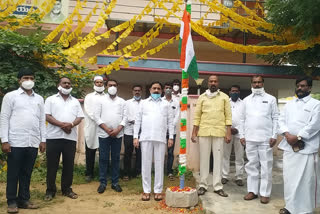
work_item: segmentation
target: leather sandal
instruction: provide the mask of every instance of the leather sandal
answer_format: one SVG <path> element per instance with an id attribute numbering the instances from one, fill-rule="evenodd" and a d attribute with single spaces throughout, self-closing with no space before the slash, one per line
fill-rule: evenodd
<path id="1" fill-rule="evenodd" d="M 161 193 L 155 193 L 154 196 L 154 200 L 159 201 L 161 201 L 163 198 Z"/>
<path id="2" fill-rule="evenodd" d="M 244 195 L 244 200 L 252 200 L 258 198 L 258 195 L 255 195 L 253 192 L 249 192 L 245 197 Z"/>
<path id="3" fill-rule="evenodd" d="M 149 201 L 150 199 L 150 193 L 143 193 L 142 196 L 142 201 Z"/>
<path id="4" fill-rule="evenodd" d="M 78 197 L 78 195 L 72 191 L 71 191 L 68 193 L 63 194 L 63 195 L 68 197 L 72 199 L 77 199 Z"/>
<path id="5" fill-rule="evenodd" d="M 19 211 L 17 206 L 15 205 L 9 205 L 7 209 L 7 213 L 18 213 Z"/>
<path id="6" fill-rule="evenodd" d="M 218 190 L 213 192 L 217 194 L 220 196 L 224 197 L 228 197 L 228 194 L 223 191 L 223 189 Z"/>

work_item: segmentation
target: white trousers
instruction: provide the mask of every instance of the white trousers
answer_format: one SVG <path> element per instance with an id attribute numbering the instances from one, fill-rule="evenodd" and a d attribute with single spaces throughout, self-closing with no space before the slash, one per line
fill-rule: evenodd
<path id="1" fill-rule="evenodd" d="M 235 176 L 236 180 L 241 180 L 243 179 L 244 165 L 244 148 L 240 142 L 240 139 L 234 136 L 233 135 L 231 141 L 229 144 L 225 143 L 223 144 L 224 146 L 223 162 L 222 175 L 223 178 L 229 178 L 230 166 L 230 157 L 232 149 L 232 145 L 234 146 L 235 158 L 235 162 L 236 172 Z"/>
<path id="2" fill-rule="evenodd" d="M 223 150 L 224 138 L 222 137 L 199 137 L 200 153 L 200 182 L 199 186 L 204 188 L 207 189 L 208 187 L 208 182 L 207 180 L 209 175 L 210 161 L 210 155 L 212 149 L 214 161 L 213 170 L 213 187 L 215 191 L 219 190 L 223 188 L 223 186 L 221 182 L 222 168 Z"/>
<path id="3" fill-rule="evenodd" d="M 311 154 L 301 154 L 293 152 L 285 151 L 283 155 L 283 168 L 284 188 L 285 208 L 293 214 L 299 214 L 312 213 L 319 201 L 319 158 L 317 153 Z"/>
<path id="4" fill-rule="evenodd" d="M 248 176 L 247 179 L 247 186 L 248 192 L 252 192 L 255 194 L 261 194 L 259 196 L 270 197 L 272 186 L 272 179 L 273 157 L 273 153 L 272 149 L 269 144 L 269 142 L 250 142 L 246 141 L 246 155 L 249 162 L 245 165 L 245 169 Z M 261 174 L 260 176 L 259 169 L 261 169 Z M 259 182 L 260 184 L 260 190 L 259 187 Z"/>
<path id="5" fill-rule="evenodd" d="M 154 183 L 154 193 L 161 193 L 163 189 L 164 168 L 164 164 L 165 154 L 166 145 L 164 142 L 148 141 L 142 141 L 144 142 L 140 142 L 141 150 L 142 166 L 141 170 L 142 178 L 143 189 L 144 193 L 151 193 L 151 175 L 152 163 L 154 157 L 154 166 L 155 170 Z"/>

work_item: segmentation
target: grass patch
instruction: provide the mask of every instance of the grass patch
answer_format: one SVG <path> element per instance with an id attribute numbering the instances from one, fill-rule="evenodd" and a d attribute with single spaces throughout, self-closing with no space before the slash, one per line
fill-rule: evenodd
<path id="1" fill-rule="evenodd" d="M 103 207 L 105 208 L 114 206 L 115 204 L 112 202 L 105 202 Z"/>

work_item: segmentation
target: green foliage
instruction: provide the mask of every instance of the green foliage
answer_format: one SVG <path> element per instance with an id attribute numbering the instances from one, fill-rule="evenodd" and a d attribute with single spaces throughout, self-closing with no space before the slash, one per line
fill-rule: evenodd
<path id="1" fill-rule="evenodd" d="M 276 25 L 276 29 L 278 32 L 282 32 L 289 28 L 292 28 L 294 33 L 299 36 L 302 36 L 302 39 L 310 39 L 319 35 L 320 31 L 320 0 L 281 0 L 283 1 L 275 0 L 267 0 L 264 8 L 268 11 L 267 16 L 268 21 Z"/>
<path id="2" fill-rule="evenodd" d="M 267 16 L 267 20 L 275 25 L 274 32 L 280 35 L 287 31 L 292 31 L 295 36 L 304 40 L 310 40 L 320 35 L 320 0 L 285 0 L 281 1 L 277 0 L 267 0 L 265 4 L 265 9 L 268 11 Z M 306 74 L 310 76 L 319 76 L 320 54 L 320 45 L 318 44 L 311 48 L 300 51 L 296 51 L 289 53 L 285 53 L 277 55 L 273 54 L 263 55 L 258 55 L 258 57 L 274 65 L 282 65 L 287 63 L 295 65 Z M 288 44 L 288 40 L 284 42 L 274 42 L 264 43 L 264 45 L 270 45 L 281 44 L 283 45 Z"/>
<path id="3" fill-rule="evenodd" d="M 83 95 L 83 90 L 90 84 L 91 86 L 91 75 L 86 75 L 88 69 L 70 61 L 67 56 L 63 54 L 63 50 L 61 45 L 56 43 L 47 43 L 43 41 L 45 34 L 39 27 L 30 33 L 24 35 L 14 31 L 0 29 L 0 98 L 0 102 L 5 93 L 17 89 L 19 85 L 16 77 L 18 72 L 21 68 L 28 67 L 34 71 L 36 78 L 35 91 L 45 97 L 57 93 L 57 86 L 59 75 L 55 70 L 59 69 L 63 75 L 69 77 L 73 84 L 73 95 L 79 98 Z M 48 66 L 53 64 L 55 68 Z M 72 72 L 76 70 L 78 72 Z"/>

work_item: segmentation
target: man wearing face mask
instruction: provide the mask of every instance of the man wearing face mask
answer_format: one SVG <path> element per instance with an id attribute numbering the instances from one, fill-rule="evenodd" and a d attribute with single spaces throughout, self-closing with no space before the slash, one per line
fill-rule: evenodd
<path id="1" fill-rule="evenodd" d="M 136 148 L 140 146 L 142 155 L 142 178 L 143 190 L 142 201 L 150 201 L 151 185 L 151 177 L 152 161 L 154 156 L 155 171 L 154 182 L 154 199 L 158 201 L 163 199 L 162 193 L 163 187 L 164 167 L 164 163 L 166 144 L 166 135 L 168 130 L 169 132 L 168 148 L 173 145 L 173 114 L 167 102 L 161 99 L 162 87 L 161 82 L 152 82 L 150 89 L 150 97 L 142 101 L 140 108 L 136 115 L 134 127 L 134 145 Z"/>
<path id="2" fill-rule="evenodd" d="M 41 96 L 35 93 L 32 89 L 34 86 L 34 73 L 28 68 L 24 68 L 19 71 L 18 78 L 20 86 L 18 90 L 13 91 L 6 94 L 3 99 L 0 118 L 2 151 L 8 155 L 7 160 L 7 184 L 6 193 L 8 208 L 8 213 L 18 213 L 18 207 L 24 209 L 36 209 L 38 206 L 30 202 L 30 189 L 29 189 L 32 171 L 38 152 L 39 147 L 40 152 L 44 152 L 46 147 L 45 128 L 44 99 Z"/>
<path id="3" fill-rule="evenodd" d="M 176 128 L 180 115 L 180 106 L 178 101 L 174 99 L 173 100 L 172 83 L 168 82 L 164 84 L 164 96 L 162 99 L 167 102 L 168 102 L 169 105 L 171 110 L 174 117 L 173 121 L 174 129 L 173 145 L 170 147 L 168 147 L 167 154 L 168 154 L 167 159 L 167 174 L 168 178 L 172 181 L 174 180 L 173 173 L 173 169 L 172 169 L 174 158 L 174 151 L 176 136 Z M 167 131 L 167 139 L 169 139 L 169 134 Z"/>
<path id="4" fill-rule="evenodd" d="M 280 210 L 280 214 L 301 213 L 312 213 L 315 208 L 319 206 L 319 180 L 320 176 L 318 168 L 319 160 L 318 149 L 319 151 L 320 132 L 320 102 L 310 96 L 312 84 L 312 79 L 309 77 L 303 77 L 296 80 L 296 98 L 289 101 L 281 112 L 279 120 L 279 134 L 283 135 L 284 137 L 278 147 L 284 151 L 283 156 L 283 170 L 284 190 L 285 208 Z M 302 143 L 301 147 L 298 143 Z"/>
<path id="5" fill-rule="evenodd" d="M 235 183 L 239 186 L 243 186 L 243 182 L 242 180 L 244 168 L 244 148 L 240 142 L 239 134 L 240 124 L 240 117 L 242 110 L 243 106 L 243 102 L 240 98 L 240 85 L 233 85 L 230 89 L 229 94 L 232 113 L 232 120 L 231 135 L 232 133 L 231 143 L 227 144 L 226 142 L 224 145 L 224 155 L 223 159 L 222 178 L 222 184 L 226 184 L 228 182 L 230 165 L 230 157 L 232 149 L 232 144 L 234 147 L 236 172 L 235 177 L 236 178 Z"/>
<path id="6" fill-rule="evenodd" d="M 253 76 L 251 80 L 252 94 L 246 97 L 243 102 L 243 109 L 240 120 L 240 128 L 239 132 L 242 145 L 246 146 L 246 155 L 248 159 L 248 163 L 244 166 L 248 176 L 247 181 L 247 187 L 248 193 L 244 198 L 244 200 L 252 200 L 258 197 L 258 192 L 260 195 L 260 202 L 264 204 L 269 203 L 272 185 L 273 152 L 272 148 L 276 143 L 278 127 L 278 119 L 279 115 L 277 105 L 276 98 L 264 91 L 264 80 L 262 76 Z M 261 169 L 261 176 L 259 176 L 259 169 Z"/>
<path id="7" fill-rule="evenodd" d="M 173 92 L 172 95 L 173 99 L 177 101 L 179 104 L 180 102 L 181 97 L 180 90 L 181 84 L 180 80 L 176 79 L 174 79 L 172 83 L 173 85 L 172 90 L 173 88 Z"/>
<path id="8" fill-rule="evenodd" d="M 84 117 L 84 115 L 81 107 L 79 101 L 70 94 L 72 90 L 70 78 L 63 77 L 59 79 L 58 93 L 47 98 L 45 102 L 45 107 L 46 119 L 48 123 L 47 128 L 47 150 L 46 154 L 47 162 L 47 178 L 46 176 L 47 186 L 45 200 L 49 201 L 53 199 L 57 191 L 56 185 L 55 183 L 57 171 L 59 166 L 60 157 L 62 154 L 62 164 L 63 164 L 61 180 L 61 190 L 63 195 L 72 199 L 76 199 L 78 196 L 72 189 L 74 162 L 76 147 L 76 143 L 78 136 L 76 127 Z"/>
<path id="9" fill-rule="evenodd" d="M 96 124 L 99 126 L 98 132 L 99 140 L 99 178 L 100 184 L 97 190 L 97 192 L 101 194 L 105 191 L 107 184 L 107 170 L 109 158 L 111 152 L 111 168 L 112 176 L 111 174 L 112 183 L 111 187 L 114 191 L 118 192 L 122 192 L 122 189 L 119 184 L 120 162 L 120 153 L 123 134 L 123 128 L 126 122 L 125 104 L 125 100 L 117 96 L 117 92 L 118 84 L 116 80 L 109 79 L 107 82 L 107 89 L 108 93 L 107 96 L 99 101 L 96 106 L 94 116 Z"/>
<path id="10" fill-rule="evenodd" d="M 223 161 L 223 143 L 230 143 L 231 139 L 231 129 L 232 121 L 229 97 L 224 93 L 219 90 L 219 80 L 217 76 L 211 75 L 208 80 L 208 90 L 199 97 L 197 103 L 194 115 L 193 130 L 191 139 L 193 143 L 197 142 L 199 137 L 200 153 L 200 181 L 198 195 L 204 195 L 208 187 L 208 182 L 210 155 L 211 150 L 214 158 L 213 177 L 213 184 L 214 192 L 220 196 L 224 197 L 228 197 L 228 194 L 224 192 L 222 183 L 221 182 L 222 167 Z"/>
<path id="11" fill-rule="evenodd" d="M 126 114 L 127 119 L 126 124 L 124 128 L 124 144 L 125 148 L 124 163 L 124 175 L 123 179 L 124 181 L 128 181 L 129 180 L 129 176 L 132 176 L 131 170 L 131 163 L 133 148 L 134 148 L 133 143 L 133 129 L 135 122 L 135 117 L 136 113 L 139 109 L 142 99 L 141 100 L 142 86 L 140 85 L 133 85 L 132 90 L 133 98 L 126 101 Z M 133 176 L 137 176 L 141 174 L 141 151 L 140 147 L 136 148 L 135 147 L 136 158 L 134 175 Z"/>
<path id="12" fill-rule="evenodd" d="M 94 87 L 93 85 L 94 92 L 90 93 L 86 96 L 84 100 L 85 118 L 85 127 L 84 131 L 86 148 L 86 181 L 89 182 L 93 179 L 94 175 L 94 169 L 95 157 L 97 148 L 99 148 L 98 136 L 97 132 L 98 128 L 94 120 L 94 109 L 98 100 L 101 99 L 105 98 L 105 94 L 104 92 L 105 88 L 104 86 L 103 77 L 101 76 L 95 76 L 94 79 Z"/>

